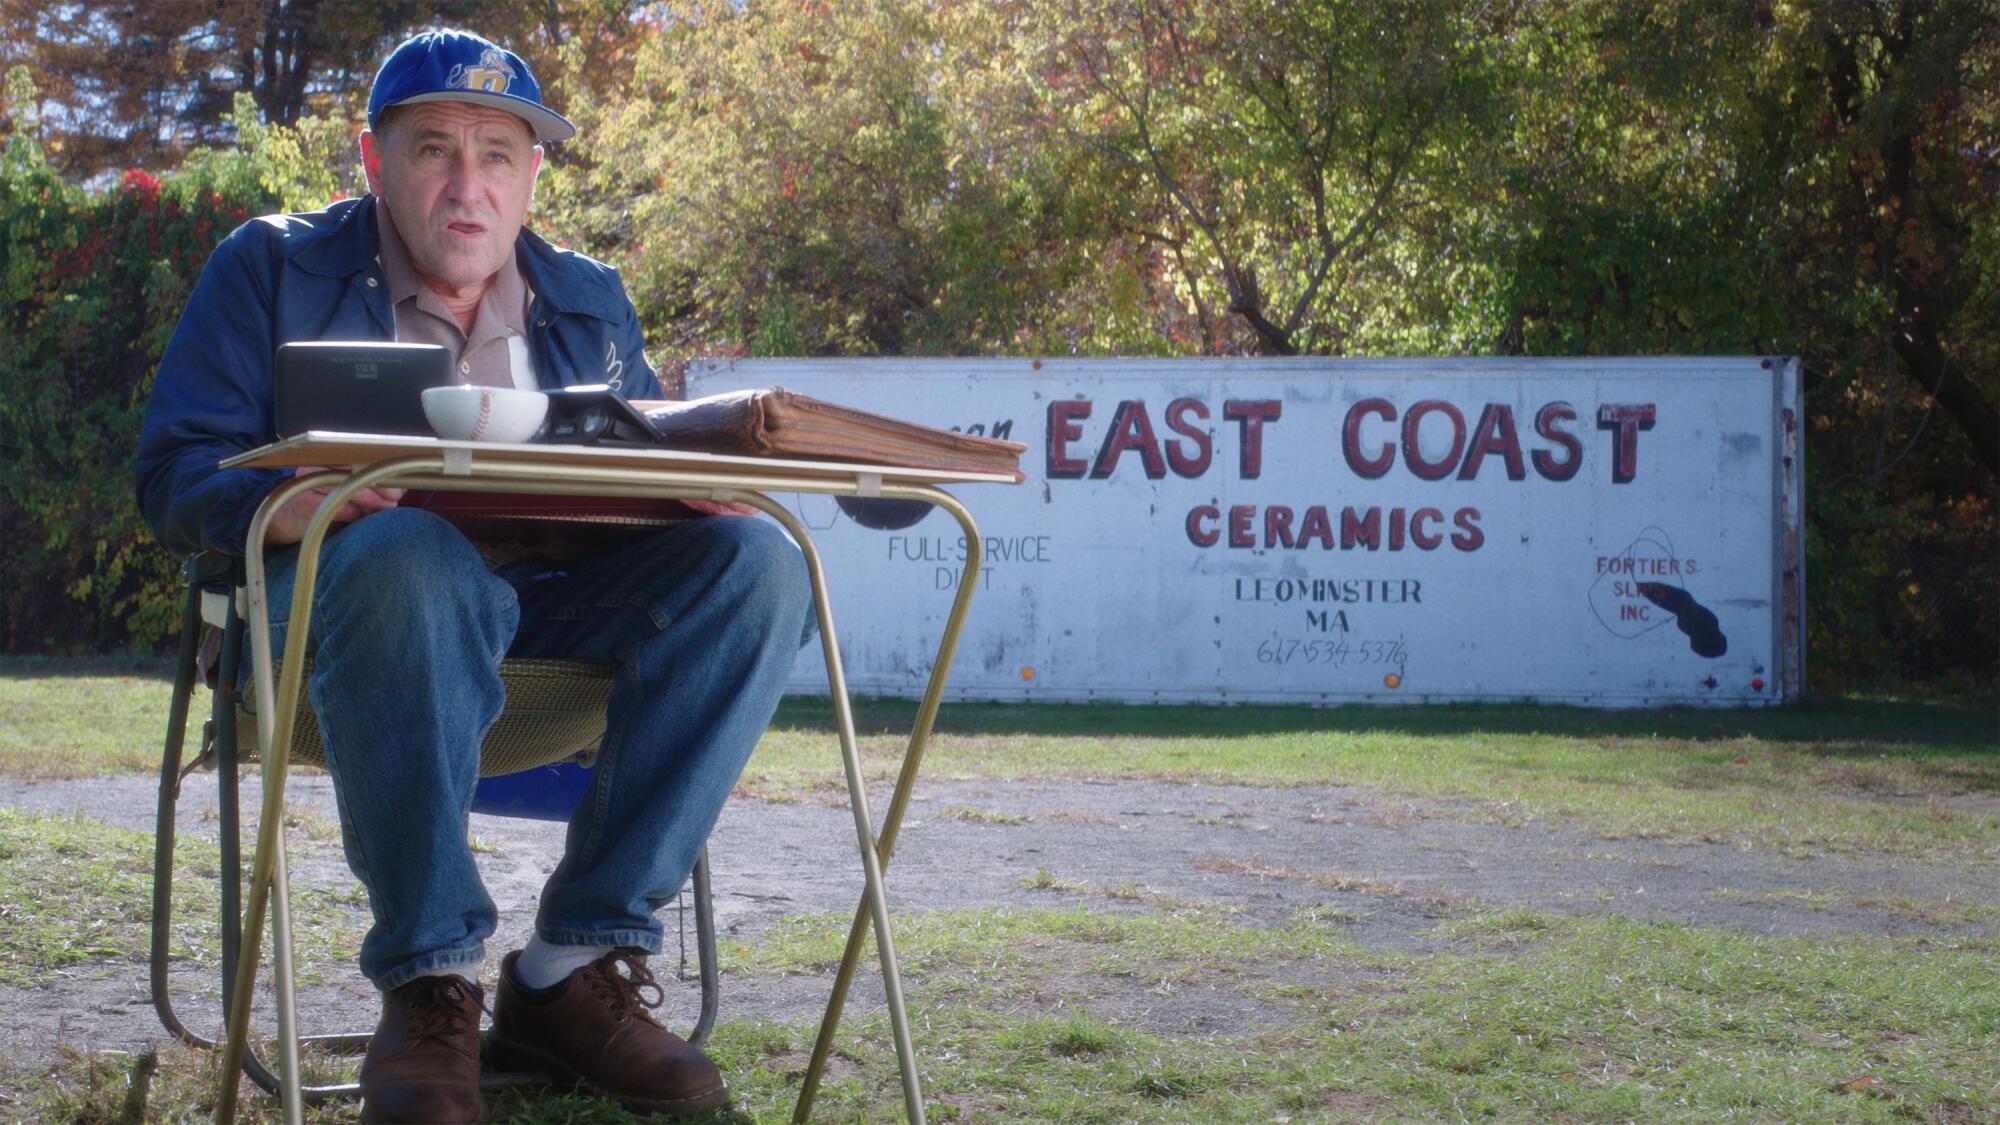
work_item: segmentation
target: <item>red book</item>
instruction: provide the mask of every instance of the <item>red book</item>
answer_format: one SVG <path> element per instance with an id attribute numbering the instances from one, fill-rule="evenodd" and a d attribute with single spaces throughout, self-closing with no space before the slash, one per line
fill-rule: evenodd
<path id="1" fill-rule="evenodd" d="M 481 553 L 494 563 L 530 558 L 569 562 L 588 557 L 613 545 L 618 539 L 636 532 L 665 527 L 708 516 L 754 515 L 756 510 L 746 505 L 711 501 L 473 492 L 449 492 L 411 489 L 406 492 L 399 506 L 421 508 L 443 516 L 480 547 Z"/>
<path id="2" fill-rule="evenodd" d="M 425 509 L 453 521 L 552 521 L 640 527 L 666 526 L 708 514 L 753 514 L 755 510 L 744 505 L 716 503 L 712 501 L 490 492 L 449 492 L 413 489 L 406 491 L 399 507 Z"/>

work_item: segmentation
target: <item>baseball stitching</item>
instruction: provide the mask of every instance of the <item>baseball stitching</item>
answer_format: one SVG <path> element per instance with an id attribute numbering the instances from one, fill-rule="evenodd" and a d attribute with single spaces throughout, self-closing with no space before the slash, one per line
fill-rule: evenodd
<path id="1" fill-rule="evenodd" d="M 479 396 L 480 404 L 478 416 L 474 426 L 469 436 L 469 440 L 476 441 L 480 440 L 490 421 L 492 396 L 490 392 L 482 390 Z"/>

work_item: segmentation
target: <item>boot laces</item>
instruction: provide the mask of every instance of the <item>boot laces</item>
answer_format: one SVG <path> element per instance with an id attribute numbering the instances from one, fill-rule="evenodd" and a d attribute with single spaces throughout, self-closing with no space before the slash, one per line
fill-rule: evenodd
<path id="1" fill-rule="evenodd" d="M 593 993 L 607 1003 L 615 1019 L 622 1024 L 636 1017 L 655 1024 L 660 1023 L 647 1010 L 659 1007 L 664 1002 L 664 991 L 646 965 L 643 954 L 621 950 L 608 954 L 593 964 L 586 975 Z M 619 964 L 624 966 L 625 973 L 618 972 Z"/>
<path id="2" fill-rule="evenodd" d="M 477 1029 L 479 1014 L 486 1008 L 478 989 L 462 976 L 452 975 L 417 978 L 408 1006 L 413 1038 L 455 1037 Z"/>

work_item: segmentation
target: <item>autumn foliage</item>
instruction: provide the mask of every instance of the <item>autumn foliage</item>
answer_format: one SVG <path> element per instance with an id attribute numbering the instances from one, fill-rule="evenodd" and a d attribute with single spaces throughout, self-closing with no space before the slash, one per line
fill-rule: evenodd
<path id="1" fill-rule="evenodd" d="M 1404 7 L 1338 0 L 859 0 L 632 6 L 613 0 L 556 0 L 500 30 L 550 76 L 551 97 L 583 132 L 549 154 L 532 221 L 546 234 L 621 268 L 664 370 L 691 355 L 1798 354 L 1807 362 L 1808 606 L 1814 683 L 1991 682 L 2000 651 L 1995 467 L 2000 467 L 2000 31 L 1992 5 L 1893 0 L 1839 4 L 1620 4 L 1454 0 Z M 219 146 L 195 147 L 179 166 L 65 179 L 48 165 L 21 93 L 0 114 L 0 267 L 7 293 L 0 390 L 10 468 L 0 492 L 1 644 L 15 652 L 155 643 L 171 625 L 170 567 L 132 517 L 123 473 L 157 351 L 206 250 L 244 213 L 314 206 L 356 190 L 349 152 L 368 75 L 357 65 L 313 78 L 313 112 L 278 126 L 242 93 Z M 74 113 L 64 143 L 83 153 Z"/>
<path id="2" fill-rule="evenodd" d="M 53 174 L 31 144 L 18 143 L 0 157 L 0 286 L 4 286 L 0 328 L 0 429 L 6 434 L 7 470 L 0 477 L 0 560 L 8 651 L 77 651 L 156 639 L 170 629 L 171 609 L 162 598 L 175 564 L 152 545 L 133 508 L 129 469 L 152 371 L 195 275 L 220 237 L 270 201 L 246 186 L 192 173 L 162 178 L 129 169 L 107 191 L 87 192 Z"/>

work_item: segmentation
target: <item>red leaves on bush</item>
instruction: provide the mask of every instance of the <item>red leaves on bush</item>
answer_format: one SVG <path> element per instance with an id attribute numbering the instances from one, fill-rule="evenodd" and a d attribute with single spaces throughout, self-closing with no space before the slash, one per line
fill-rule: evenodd
<path id="1" fill-rule="evenodd" d="M 119 187 L 121 191 L 138 197 L 146 205 L 157 205 L 162 185 L 159 179 L 138 168 L 129 168 L 121 176 Z"/>
<path id="2" fill-rule="evenodd" d="M 134 167 L 95 192 L 65 183 L 41 162 L 0 163 L 0 204 L 20 221 L 0 225 L 0 261 L 10 261 L 8 300 L 0 310 L 0 430 L 19 437 L 9 461 L 19 467 L 0 486 L 0 570 L 19 578 L 0 591 L 0 651 L 98 651 L 155 645 L 176 623 L 175 559 L 151 545 L 131 496 L 129 474 L 149 382 L 173 319 L 207 256 L 225 232 L 273 201 L 193 179 L 209 172 L 180 170 L 159 176 Z"/>

